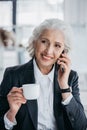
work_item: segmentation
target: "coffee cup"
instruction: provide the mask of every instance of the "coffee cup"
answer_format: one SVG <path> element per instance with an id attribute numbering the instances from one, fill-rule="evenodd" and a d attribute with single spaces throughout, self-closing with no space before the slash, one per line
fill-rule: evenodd
<path id="1" fill-rule="evenodd" d="M 24 96 L 27 100 L 31 100 L 38 99 L 40 92 L 40 88 L 39 84 L 26 84 L 22 85 L 22 87 Z"/>

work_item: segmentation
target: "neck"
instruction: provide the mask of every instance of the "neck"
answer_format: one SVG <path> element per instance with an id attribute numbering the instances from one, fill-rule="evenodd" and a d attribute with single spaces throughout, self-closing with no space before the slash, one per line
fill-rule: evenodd
<path id="1" fill-rule="evenodd" d="M 41 72 L 45 75 L 46 75 L 52 70 L 53 66 L 52 66 L 48 67 L 50 66 L 41 68 L 38 66 Z"/>
<path id="2" fill-rule="evenodd" d="M 38 64 L 36 60 L 35 60 L 38 67 L 42 73 L 42 74 L 46 75 L 53 69 L 53 65 L 49 66 L 46 66 L 46 67 Z"/>

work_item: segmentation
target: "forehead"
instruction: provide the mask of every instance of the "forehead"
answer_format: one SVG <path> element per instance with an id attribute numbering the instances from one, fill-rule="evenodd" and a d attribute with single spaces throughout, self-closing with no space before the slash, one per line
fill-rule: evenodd
<path id="1" fill-rule="evenodd" d="M 63 43 L 64 43 L 65 39 L 64 33 L 60 30 L 56 29 L 46 29 L 42 31 L 40 35 L 40 38 L 47 38 L 49 40 L 59 41 Z"/>

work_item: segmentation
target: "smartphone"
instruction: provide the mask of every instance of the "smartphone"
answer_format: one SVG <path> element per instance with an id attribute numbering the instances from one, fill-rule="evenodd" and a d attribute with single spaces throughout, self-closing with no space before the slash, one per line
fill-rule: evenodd
<path id="1" fill-rule="evenodd" d="M 62 54 L 67 53 L 68 53 L 68 50 L 66 49 L 64 49 L 62 53 Z M 64 73 L 64 71 L 65 71 L 63 66 L 60 67 L 62 73 Z M 62 57 L 62 56 L 63 55 L 59 56 Z"/>

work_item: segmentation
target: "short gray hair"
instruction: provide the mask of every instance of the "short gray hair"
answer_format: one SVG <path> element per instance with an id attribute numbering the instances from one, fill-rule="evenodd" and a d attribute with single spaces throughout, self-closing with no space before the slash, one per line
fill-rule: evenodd
<path id="1" fill-rule="evenodd" d="M 35 56 L 34 55 L 34 49 L 33 44 L 34 40 L 37 40 L 43 31 L 47 29 L 52 29 L 59 30 L 63 32 L 65 37 L 65 48 L 67 51 L 68 53 L 70 51 L 72 42 L 72 30 L 70 26 L 70 25 L 67 24 L 63 21 L 56 18 L 52 18 L 54 19 L 48 19 L 44 21 L 38 26 L 34 29 L 32 35 L 29 40 L 29 46 L 27 48 L 31 57 Z"/>

